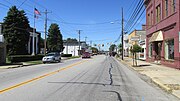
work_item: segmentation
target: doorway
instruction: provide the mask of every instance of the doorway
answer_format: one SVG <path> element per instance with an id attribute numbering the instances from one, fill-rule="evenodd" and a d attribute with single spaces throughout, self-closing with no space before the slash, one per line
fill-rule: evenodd
<path id="1" fill-rule="evenodd" d="M 162 42 L 157 42 L 159 41 L 155 42 L 154 43 L 155 56 L 155 60 L 161 60 L 161 56 L 162 46 Z"/>

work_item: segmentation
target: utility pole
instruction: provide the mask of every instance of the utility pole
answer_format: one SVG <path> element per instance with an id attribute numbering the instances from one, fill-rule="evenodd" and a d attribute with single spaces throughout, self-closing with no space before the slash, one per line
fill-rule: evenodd
<path id="1" fill-rule="evenodd" d="M 88 37 L 85 37 L 85 42 L 86 42 Z"/>
<path id="2" fill-rule="evenodd" d="M 80 35 L 82 30 L 78 30 L 79 40 L 79 50 L 78 53 L 80 57 Z"/>
<path id="3" fill-rule="evenodd" d="M 90 46 L 92 47 L 92 39 L 90 42 Z"/>
<path id="4" fill-rule="evenodd" d="M 32 47 L 33 46 L 32 50 L 32 54 L 30 55 L 34 56 L 35 54 L 35 32 L 36 34 L 35 30 L 36 32 L 35 28 L 36 30 L 35 25 L 35 20 L 36 22 L 35 18 L 36 14 L 34 12 L 34 23 L 33 34 L 32 32 L 33 36 L 33 41 L 32 45 L 33 43 Z M 35 7 L 34 6 L 34 8 L 35 8 Z"/>
<path id="5" fill-rule="evenodd" d="M 48 12 L 46 8 L 45 12 L 41 12 L 45 14 L 45 33 L 44 46 L 44 55 L 46 55 L 46 50 L 47 46 L 46 42 L 47 44 L 47 36 L 46 38 L 47 32 L 47 14 L 52 12 Z"/>
<path id="6" fill-rule="evenodd" d="M 123 26 L 124 28 L 123 21 L 124 21 L 123 16 L 123 7 L 122 9 L 122 61 L 124 58 L 123 59 L 124 55 L 124 31 Z"/>

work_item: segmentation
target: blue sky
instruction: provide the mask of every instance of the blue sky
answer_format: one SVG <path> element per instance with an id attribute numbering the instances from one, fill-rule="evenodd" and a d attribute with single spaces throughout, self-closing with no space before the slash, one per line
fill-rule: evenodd
<path id="1" fill-rule="evenodd" d="M 21 5 L 24 0 L 0 0 L 0 22 L 2 22 L 4 17 L 6 16 L 8 9 L 8 7 L 12 7 L 10 6 L 15 5 L 21 10 L 22 8 L 26 12 L 30 22 L 30 25 L 33 26 L 33 10 L 35 6 L 40 12 L 43 12 L 44 12 L 46 8 L 50 12 L 48 15 L 48 26 L 52 23 L 57 23 L 59 26 L 64 39 L 69 38 L 78 38 L 77 30 L 82 30 L 81 35 L 81 40 L 84 41 L 86 36 L 87 38 L 87 42 L 92 41 L 94 45 L 95 44 L 104 44 L 106 45 L 102 49 L 106 50 L 109 46 L 107 46 L 107 43 L 114 43 L 118 38 L 121 33 L 121 9 L 123 6 L 124 12 L 125 25 L 130 15 L 133 11 L 135 6 L 139 0 L 26 0 L 26 2 L 22 5 Z M 36 27 L 38 31 L 43 32 L 44 30 L 44 18 L 45 18 L 43 13 L 41 13 L 41 14 L 40 18 L 36 20 Z M 140 20 L 138 22 L 133 29 L 141 29 L 141 25 L 145 23 L 145 13 Z M 117 40 L 119 41 L 114 44 L 119 44 L 121 40 Z M 44 33 L 42 33 L 42 38 L 44 38 Z M 114 24 L 113 24 L 109 22 L 114 22 Z"/>

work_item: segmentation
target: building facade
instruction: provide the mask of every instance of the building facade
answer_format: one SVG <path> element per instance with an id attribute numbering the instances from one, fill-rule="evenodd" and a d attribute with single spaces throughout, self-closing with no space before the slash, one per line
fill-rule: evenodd
<path id="1" fill-rule="evenodd" d="M 180 22 L 179 24 L 180 18 L 180 0 L 145 0 L 146 12 L 146 51 L 146 59 L 147 57 L 146 61 L 151 62 L 153 62 L 175 68 L 180 68 L 180 39 Z"/>
<path id="2" fill-rule="evenodd" d="M 129 52 L 129 57 L 132 57 L 133 56 L 130 50 L 132 49 L 133 45 L 138 44 L 139 46 L 142 46 L 143 46 L 142 43 L 140 45 L 140 42 L 141 42 L 143 42 L 144 40 L 145 42 L 146 36 L 146 31 L 144 30 L 135 30 L 131 32 L 128 37 L 129 49 L 128 48 Z M 144 47 L 144 49 L 145 49 L 145 48 Z M 144 53 L 144 52 L 143 51 L 143 53 Z M 138 58 L 139 58 L 139 57 L 138 56 Z"/>
<path id="3" fill-rule="evenodd" d="M 28 46 L 27 46 L 27 49 L 28 49 L 28 54 L 33 54 L 33 50 L 34 50 L 34 54 L 39 54 L 40 53 L 40 38 L 41 38 L 41 33 L 38 32 L 35 30 L 35 34 L 33 35 L 33 28 L 31 28 L 29 32 L 30 32 L 29 41 L 28 41 Z M 33 47 L 33 37 L 34 37 L 34 47 Z M 34 48 L 34 49 L 33 48 Z"/>
<path id="4" fill-rule="evenodd" d="M 123 40 L 124 38 L 124 40 L 123 44 L 124 42 L 123 46 L 124 52 L 124 56 L 127 57 L 129 56 L 129 45 L 128 40 L 129 42 L 128 38 L 128 34 L 125 34 Z"/>
<path id="5" fill-rule="evenodd" d="M 2 25 L 0 23 L 0 65 L 3 64 L 7 63 L 6 62 L 6 47 L 3 34 L 2 33 Z"/>
<path id="6" fill-rule="evenodd" d="M 63 54 L 72 54 L 72 56 L 79 56 L 79 43 L 77 42 L 72 42 L 74 43 L 69 42 L 65 42 L 63 43 L 64 47 Z M 80 49 L 81 51 L 87 48 L 87 46 L 85 42 L 81 42 L 80 45 Z"/>

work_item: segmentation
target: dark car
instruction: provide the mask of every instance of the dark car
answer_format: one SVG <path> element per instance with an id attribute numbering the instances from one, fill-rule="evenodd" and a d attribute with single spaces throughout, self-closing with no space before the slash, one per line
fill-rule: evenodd
<path id="1" fill-rule="evenodd" d="M 82 54 L 82 58 L 91 58 L 91 54 L 89 52 L 85 52 Z"/>

